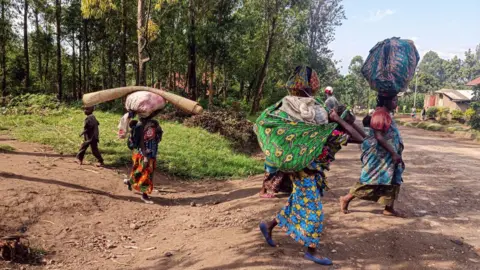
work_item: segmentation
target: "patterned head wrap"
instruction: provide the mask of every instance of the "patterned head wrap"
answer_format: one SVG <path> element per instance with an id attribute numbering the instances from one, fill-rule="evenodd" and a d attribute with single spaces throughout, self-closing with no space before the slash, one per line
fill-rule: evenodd
<path id="1" fill-rule="evenodd" d="M 317 73 L 314 70 L 307 66 L 297 66 L 293 74 L 289 79 L 286 84 L 286 88 L 287 88 L 290 95 L 295 96 L 300 96 L 304 97 L 311 96 L 319 89 L 319 81 Z"/>

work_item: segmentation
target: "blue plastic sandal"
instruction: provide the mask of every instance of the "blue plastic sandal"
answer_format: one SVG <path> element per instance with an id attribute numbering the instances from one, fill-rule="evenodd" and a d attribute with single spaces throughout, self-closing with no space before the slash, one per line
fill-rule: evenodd
<path id="1" fill-rule="evenodd" d="M 259 224 L 259 226 L 260 230 L 269 246 L 274 247 L 276 247 L 276 245 L 275 243 L 269 235 L 267 225 L 263 222 Z"/>
<path id="2" fill-rule="evenodd" d="M 307 252 L 306 251 L 304 258 L 308 260 L 309 260 L 321 265 L 332 265 L 333 263 L 330 259 L 326 258 L 321 258 L 323 259 L 318 258 L 311 254 Z"/>

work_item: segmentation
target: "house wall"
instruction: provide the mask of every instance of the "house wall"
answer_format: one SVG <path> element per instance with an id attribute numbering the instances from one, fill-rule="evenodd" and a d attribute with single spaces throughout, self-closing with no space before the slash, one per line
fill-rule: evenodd
<path id="1" fill-rule="evenodd" d="M 424 103 L 424 107 L 428 108 L 433 106 L 440 107 L 446 107 L 450 109 L 451 110 L 460 110 L 464 112 L 469 108 L 469 104 L 467 103 L 457 103 L 453 101 L 448 97 L 446 95 L 440 94 L 437 94 L 433 95 L 425 95 Z"/>
<path id="2" fill-rule="evenodd" d="M 428 108 L 434 106 L 436 106 L 436 97 L 437 96 L 433 95 L 426 94 L 424 100 L 424 108 Z"/>

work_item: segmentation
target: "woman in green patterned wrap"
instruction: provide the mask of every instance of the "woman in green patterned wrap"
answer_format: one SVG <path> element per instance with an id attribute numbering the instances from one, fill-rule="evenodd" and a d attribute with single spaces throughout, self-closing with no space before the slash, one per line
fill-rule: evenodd
<path id="1" fill-rule="evenodd" d="M 286 205 L 274 219 L 267 223 L 261 222 L 259 227 L 269 246 L 276 247 L 272 237 L 272 231 L 277 225 L 285 230 L 289 236 L 307 248 L 305 259 L 324 265 L 328 265 L 332 263 L 328 258 L 320 258 L 316 256 L 316 249 L 320 241 L 320 234 L 323 229 L 323 211 L 320 197 L 326 187 L 325 171 L 333 160 L 335 155 L 348 141 L 360 143 L 363 139 L 356 128 L 344 120 L 333 109 L 329 114 L 325 110 L 321 102 L 311 97 L 318 89 L 319 83 L 315 71 L 308 67 L 297 67 L 294 74 L 287 84 L 290 95 L 286 97 L 280 102 L 266 110 L 257 120 L 255 128 L 260 145 L 266 156 L 265 166 L 269 173 L 281 172 L 288 175 L 293 184 L 293 189 Z M 346 109 L 343 117 L 351 116 Z M 354 117 L 348 117 L 351 121 Z"/>

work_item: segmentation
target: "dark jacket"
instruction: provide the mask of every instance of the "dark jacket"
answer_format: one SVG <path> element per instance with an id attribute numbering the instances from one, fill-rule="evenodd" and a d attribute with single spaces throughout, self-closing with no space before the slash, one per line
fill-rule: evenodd
<path id="1" fill-rule="evenodd" d="M 93 114 L 86 116 L 85 121 L 83 135 L 84 135 L 85 141 L 99 141 L 99 123 Z"/>

